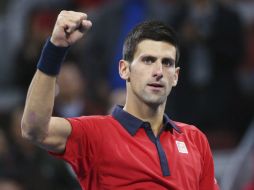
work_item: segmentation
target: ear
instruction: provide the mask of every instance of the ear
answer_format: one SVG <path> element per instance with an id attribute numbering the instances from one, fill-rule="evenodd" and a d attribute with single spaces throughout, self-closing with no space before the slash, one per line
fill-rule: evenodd
<path id="1" fill-rule="evenodd" d="M 173 83 L 174 88 L 177 84 L 179 76 L 180 68 L 181 67 L 177 67 L 176 66 L 175 71 L 173 82 Z"/>
<path id="2" fill-rule="evenodd" d="M 119 63 L 119 73 L 120 77 L 124 80 L 128 80 L 129 78 L 129 72 L 130 74 L 129 67 L 129 63 L 125 60 L 120 60 Z"/>

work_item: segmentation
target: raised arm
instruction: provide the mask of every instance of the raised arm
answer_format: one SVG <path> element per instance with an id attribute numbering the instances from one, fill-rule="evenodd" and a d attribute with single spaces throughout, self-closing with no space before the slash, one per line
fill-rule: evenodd
<path id="1" fill-rule="evenodd" d="M 71 128 L 69 123 L 66 119 L 57 117 L 52 117 L 52 114 L 54 102 L 56 78 L 59 71 L 60 65 L 64 58 L 68 47 L 70 46 L 80 39 L 92 25 L 91 21 L 87 20 L 87 15 L 83 13 L 70 11 L 61 11 L 56 21 L 52 35 L 50 39 L 45 46 L 38 64 L 38 68 L 34 76 L 29 88 L 22 120 L 21 124 L 22 132 L 22 136 L 47 150 L 59 153 L 64 151 L 67 138 L 71 132 Z"/>

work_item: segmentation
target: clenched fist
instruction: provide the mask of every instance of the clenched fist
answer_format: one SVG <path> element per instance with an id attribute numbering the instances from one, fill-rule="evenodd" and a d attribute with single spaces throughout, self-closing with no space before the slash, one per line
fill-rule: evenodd
<path id="1" fill-rule="evenodd" d="M 66 47 L 71 45 L 80 39 L 92 25 L 91 21 L 87 20 L 87 16 L 85 13 L 70 11 L 61 11 L 57 18 L 52 35 L 50 41 L 55 45 L 61 47 Z"/>

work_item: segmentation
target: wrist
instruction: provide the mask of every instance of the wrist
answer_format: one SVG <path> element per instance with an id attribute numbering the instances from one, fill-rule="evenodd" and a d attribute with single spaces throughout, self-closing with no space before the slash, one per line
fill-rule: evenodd
<path id="1" fill-rule="evenodd" d="M 55 76 L 59 74 L 61 65 L 65 58 L 65 57 L 67 54 L 69 47 L 61 47 L 57 46 L 51 42 L 50 38 L 48 38 L 42 50 L 40 58 L 37 65 L 37 68 L 44 73 L 48 75 Z"/>
<path id="2" fill-rule="evenodd" d="M 59 47 L 67 47 L 70 45 L 64 40 L 59 40 L 59 39 L 52 36 L 50 37 L 50 41 L 54 46 Z"/>

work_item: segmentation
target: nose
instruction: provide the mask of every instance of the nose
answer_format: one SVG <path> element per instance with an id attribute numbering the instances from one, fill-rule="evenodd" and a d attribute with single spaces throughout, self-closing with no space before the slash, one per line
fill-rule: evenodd
<path id="1" fill-rule="evenodd" d="M 161 63 L 158 61 L 154 64 L 153 77 L 157 78 L 155 79 L 158 80 L 162 78 L 163 76 L 163 67 L 162 63 Z"/>

